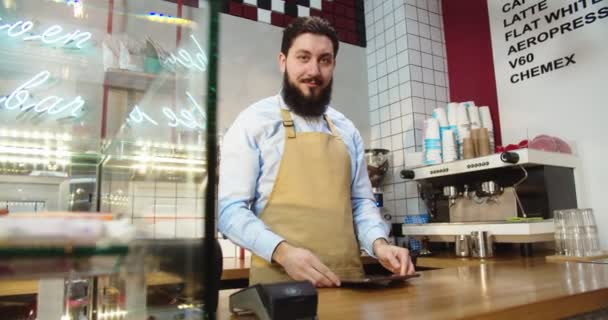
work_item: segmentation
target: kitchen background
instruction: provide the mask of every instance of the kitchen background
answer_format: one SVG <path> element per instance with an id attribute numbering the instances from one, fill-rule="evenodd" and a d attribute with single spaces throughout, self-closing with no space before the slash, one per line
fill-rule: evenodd
<path id="1" fill-rule="evenodd" d="M 319 15 L 333 21 L 342 40 L 335 77 L 333 105 L 355 123 L 369 147 L 379 147 L 391 150 L 390 171 L 384 184 L 385 210 L 392 215 L 392 222 L 401 223 L 406 215 L 425 213 L 426 209 L 418 197 L 416 184 L 399 179 L 398 172 L 407 165 L 411 153 L 421 151 L 422 120 L 430 116 L 432 109 L 452 101 L 471 101 L 492 107 L 495 124 L 503 125 L 496 135 L 507 144 L 542 133 L 560 136 L 573 144 L 582 162 L 583 186 L 577 186 L 583 200 L 578 206 L 595 208 L 600 234 L 608 232 L 608 207 L 602 200 L 602 186 L 608 175 L 601 162 L 608 154 L 603 121 L 608 115 L 600 95 L 605 86 L 607 43 L 596 40 L 608 38 L 605 19 L 538 46 L 540 58 L 536 63 L 575 51 L 580 58 L 575 66 L 533 79 L 516 86 L 504 81 L 511 71 L 504 59 L 504 30 L 500 26 L 502 15 L 500 5 L 509 1 L 473 0 L 456 4 L 434 0 L 353 1 L 349 0 L 323 1 L 244 1 L 225 1 L 224 12 L 221 16 L 219 119 L 220 133 L 227 129 L 238 113 L 253 102 L 278 92 L 281 80 L 276 61 L 283 26 L 294 16 Z M 169 181 L 165 178 L 132 179 L 109 169 L 101 196 L 106 209 L 120 212 L 146 228 L 155 237 L 200 237 L 202 190 L 191 185 L 198 178 L 190 175 L 187 181 Z M 17 181 L 14 175 L 3 174 L 0 179 L 0 201 L 44 202 L 46 210 L 63 210 L 65 201 L 56 196 L 66 185 L 66 179 L 55 178 Z M 165 44 L 175 41 L 174 31 L 163 33 L 167 26 L 142 21 L 128 26 Z M 33 6 L 24 12 L 34 15 L 58 17 L 75 25 L 84 21 L 71 16 L 71 7 L 54 6 L 46 14 Z M 98 87 L 94 90 L 85 86 L 82 95 L 95 104 L 95 110 L 101 112 L 102 90 Z M 109 114 L 107 135 L 121 128 L 126 110 Z M 105 16 L 89 17 L 88 23 L 102 38 L 106 27 Z M 196 20 L 201 9 L 195 1 L 185 1 L 193 6 L 184 11 L 184 18 Z M 124 96 L 116 93 L 113 101 L 148 101 L 154 97 L 138 95 Z M 50 193 L 28 191 L 26 195 L 14 194 L 17 183 L 33 188 L 43 188 Z M 145 13 L 150 10 L 138 1 L 128 1 L 129 11 Z M 601 2 L 576 13 L 576 17 L 599 9 Z M 168 2 L 159 9 L 175 15 L 175 5 Z M 568 1 L 551 1 L 551 10 L 567 5 Z M 225 254 L 229 256 L 237 252 L 225 242 Z M 102 83 L 103 74 L 86 74 Z M 82 1 L 84 15 L 89 9 L 86 1 Z M 114 21 L 114 32 L 120 29 L 120 21 Z M 487 81 L 488 75 L 496 73 L 495 81 Z M 602 245 L 608 247 L 608 239 L 601 237 Z M 102 70 L 102 61 L 96 61 L 97 70 Z M 2 89 L 15 87 L 3 84 Z"/>

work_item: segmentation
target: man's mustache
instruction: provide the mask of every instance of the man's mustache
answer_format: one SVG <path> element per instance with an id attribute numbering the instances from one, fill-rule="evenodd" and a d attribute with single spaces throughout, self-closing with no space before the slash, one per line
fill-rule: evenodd
<path id="1" fill-rule="evenodd" d="M 318 85 L 323 85 L 323 79 L 320 77 L 308 77 L 310 78 L 306 78 L 300 79 L 300 82 L 307 83 L 314 83 Z"/>

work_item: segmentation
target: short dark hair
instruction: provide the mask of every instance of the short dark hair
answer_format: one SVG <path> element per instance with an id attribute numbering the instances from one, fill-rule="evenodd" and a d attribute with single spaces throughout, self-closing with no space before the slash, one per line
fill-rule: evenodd
<path id="1" fill-rule="evenodd" d="M 335 30 L 328 21 L 322 18 L 314 16 L 309 16 L 305 17 L 299 17 L 295 19 L 284 29 L 281 47 L 281 52 L 286 56 L 294 41 L 301 34 L 309 33 L 327 36 L 332 41 L 334 52 L 334 59 L 337 55 L 339 47 L 339 42 L 337 34 Z"/>

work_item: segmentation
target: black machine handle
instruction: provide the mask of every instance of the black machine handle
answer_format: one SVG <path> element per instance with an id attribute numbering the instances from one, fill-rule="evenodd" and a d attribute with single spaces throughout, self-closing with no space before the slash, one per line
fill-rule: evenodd
<path id="1" fill-rule="evenodd" d="M 518 163 L 520 159 L 519 154 L 518 154 L 514 152 L 503 152 L 500 157 L 503 162 L 507 163 L 516 164 Z"/>
<path id="2" fill-rule="evenodd" d="M 401 170 L 400 175 L 400 176 L 402 179 L 411 180 L 415 178 L 415 173 L 413 170 L 409 170 L 405 169 L 407 170 Z"/>

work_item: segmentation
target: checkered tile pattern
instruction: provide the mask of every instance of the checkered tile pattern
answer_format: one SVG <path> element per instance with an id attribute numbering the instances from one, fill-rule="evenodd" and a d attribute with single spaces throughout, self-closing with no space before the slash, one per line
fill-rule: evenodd
<path id="1" fill-rule="evenodd" d="M 327 0 L 223 0 L 223 12 L 232 15 L 248 19 L 281 27 L 286 27 L 294 18 L 304 16 L 317 16 L 322 17 L 329 21 L 335 28 L 338 34 L 340 41 L 361 46 L 366 46 L 365 23 L 364 7 L 363 0 L 335 0 L 331 1 Z"/>
<path id="2" fill-rule="evenodd" d="M 390 168 L 383 182 L 384 202 L 384 210 L 393 217 L 393 223 L 403 223 L 406 216 L 428 213 L 425 203 L 420 199 L 416 182 L 401 180 L 399 173 L 407 166 L 412 166 L 413 153 L 422 151 L 424 119 L 429 118 L 436 107 L 443 106 L 449 101 L 448 92 L 447 62 L 443 20 L 443 2 L 452 0 L 365 0 L 367 40 L 366 52 L 367 54 L 369 107 L 371 131 L 370 148 L 384 148 L 392 151 L 392 158 L 389 162 Z"/>

